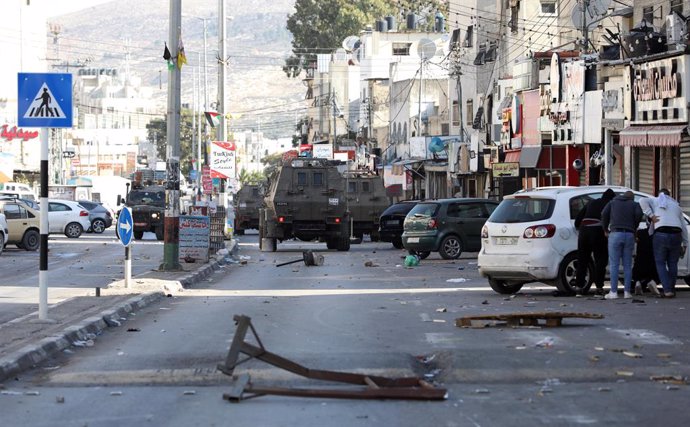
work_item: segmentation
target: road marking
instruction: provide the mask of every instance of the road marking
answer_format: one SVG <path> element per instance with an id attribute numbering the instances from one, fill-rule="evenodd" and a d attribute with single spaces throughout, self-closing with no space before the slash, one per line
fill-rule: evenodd
<path id="1" fill-rule="evenodd" d="M 659 345 L 682 345 L 683 343 L 653 331 L 644 329 L 608 329 L 623 338 L 644 344 Z"/>

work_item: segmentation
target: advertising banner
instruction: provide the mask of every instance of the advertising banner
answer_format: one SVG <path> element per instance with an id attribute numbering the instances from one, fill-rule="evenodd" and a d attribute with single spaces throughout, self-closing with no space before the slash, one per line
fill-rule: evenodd
<path id="1" fill-rule="evenodd" d="M 236 146 L 234 142 L 213 141 L 211 144 L 211 178 L 233 178 L 237 175 L 235 173 L 236 167 Z"/>

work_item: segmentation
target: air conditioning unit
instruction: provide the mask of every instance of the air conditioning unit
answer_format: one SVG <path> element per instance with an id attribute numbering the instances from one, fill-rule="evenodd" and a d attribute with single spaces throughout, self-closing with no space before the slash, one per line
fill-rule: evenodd
<path id="1" fill-rule="evenodd" d="M 666 17 L 666 30 L 667 46 L 677 48 L 681 48 L 684 43 L 684 39 L 687 31 L 687 27 L 684 21 L 676 12 L 673 12 Z"/>

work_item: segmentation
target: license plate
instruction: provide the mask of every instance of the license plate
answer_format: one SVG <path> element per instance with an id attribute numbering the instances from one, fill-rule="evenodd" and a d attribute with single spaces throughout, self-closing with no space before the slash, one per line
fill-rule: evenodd
<path id="1" fill-rule="evenodd" d="M 518 238 L 516 237 L 496 237 L 495 243 L 498 245 L 513 245 L 517 244 Z"/>
<path id="2" fill-rule="evenodd" d="M 417 237 L 411 237 L 407 239 L 407 242 L 410 243 L 419 243 L 419 238 Z"/>

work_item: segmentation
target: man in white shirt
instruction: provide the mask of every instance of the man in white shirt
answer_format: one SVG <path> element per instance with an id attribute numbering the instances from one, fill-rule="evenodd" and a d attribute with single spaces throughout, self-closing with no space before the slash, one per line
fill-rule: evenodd
<path id="1" fill-rule="evenodd" d="M 658 273 L 663 287 L 663 296 L 667 298 L 675 298 L 675 286 L 677 278 L 677 269 L 678 261 L 684 254 L 688 244 L 688 234 L 682 210 L 677 202 L 671 197 L 668 189 L 661 189 L 656 199 L 641 200 L 641 205 L 644 213 L 649 219 L 654 228 L 653 241 L 653 251 Z"/>

